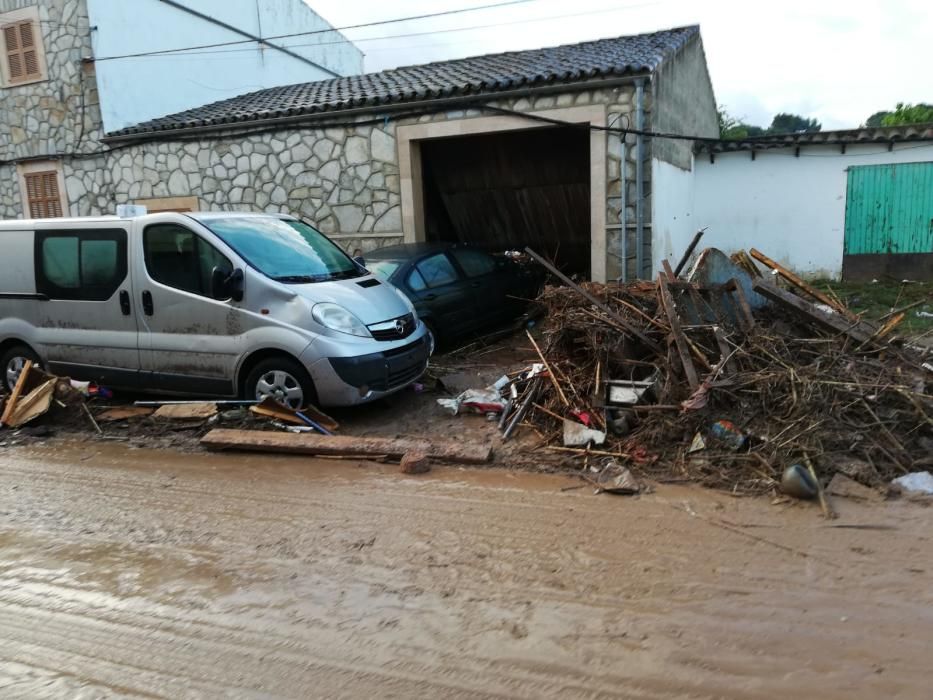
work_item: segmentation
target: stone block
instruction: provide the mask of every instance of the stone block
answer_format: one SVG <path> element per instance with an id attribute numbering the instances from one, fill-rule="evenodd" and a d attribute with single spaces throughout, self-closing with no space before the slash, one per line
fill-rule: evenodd
<path id="1" fill-rule="evenodd" d="M 384 162 L 397 162 L 396 149 L 396 140 L 393 136 L 379 129 L 373 129 L 371 136 L 371 147 L 372 159 Z"/>
<path id="2" fill-rule="evenodd" d="M 371 160 L 367 141 L 363 137 L 357 136 L 352 136 L 347 139 L 345 152 L 346 162 L 352 165 L 365 163 Z"/>
<path id="3" fill-rule="evenodd" d="M 430 471 L 431 467 L 429 459 L 425 454 L 417 452 L 409 452 L 402 456 L 400 464 L 400 472 L 406 474 L 413 475 L 426 473 Z"/>

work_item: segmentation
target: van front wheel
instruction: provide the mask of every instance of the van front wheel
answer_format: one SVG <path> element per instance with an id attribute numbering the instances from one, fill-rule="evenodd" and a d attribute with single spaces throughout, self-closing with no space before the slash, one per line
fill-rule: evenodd
<path id="1" fill-rule="evenodd" d="M 317 400 L 312 380 L 305 369 L 296 361 L 283 357 L 274 357 L 259 362 L 248 375 L 245 386 L 244 398 L 261 400 L 269 396 L 293 410 L 298 410 L 310 404 L 315 404 Z"/>
<path id="2" fill-rule="evenodd" d="M 0 370 L 2 370 L 2 375 L 0 375 L 0 381 L 9 392 L 12 392 L 19 377 L 27 361 L 32 361 L 35 365 L 39 366 L 39 358 L 30 348 L 24 345 L 16 345 L 7 350 L 0 359 Z"/>

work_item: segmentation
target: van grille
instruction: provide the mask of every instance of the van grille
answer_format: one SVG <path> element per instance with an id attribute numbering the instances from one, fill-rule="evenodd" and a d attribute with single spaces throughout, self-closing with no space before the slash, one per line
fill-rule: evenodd
<path id="1" fill-rule="evenodd" d="M 416 325 L 415 320 L 413 315 L 409 313 L 404 316 L 384 322 L 368 326 L 373 338 L 379 341 L 393 341 L 402 339 L 408 337 L 414 332 Z"/>

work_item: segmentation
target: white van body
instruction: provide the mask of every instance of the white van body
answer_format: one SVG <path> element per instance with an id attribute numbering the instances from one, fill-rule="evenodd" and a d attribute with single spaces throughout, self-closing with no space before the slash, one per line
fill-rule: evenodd
<path id="1" fill-rule="evenodd" d="M 425 371 L 434 342 L 407 299 L 393 287 L 376 279 L 310 225 L 285 215 L 214 212 L 210 213 L 161 213 L 129 218 L 109 217 L 0 221 L 0 380 L 9 385 L 26 359 L 36 359 L 52 373 L 123 389 L 200 396 L 254 398 L 270 393 L 294 408 L 315 402 L 325 405 L 352 405 L 382 397 L 409 385 Z M 269 270 L 287 270 L 288 276 L 273 279 Z"/>

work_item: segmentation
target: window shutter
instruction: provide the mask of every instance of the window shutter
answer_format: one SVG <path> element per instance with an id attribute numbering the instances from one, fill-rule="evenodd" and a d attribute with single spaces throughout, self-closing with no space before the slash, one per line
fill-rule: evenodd
<path id="1" fill-rule="evenodd" d="M 3 28 L 3 33 L 5 44 L 5 51 L 9 73 L 9 77 L 11 81 L 22 80 L 24 73 L 24 69 L 21 57 L 19 37 L 20 33 L 18 25 L 8 25 Z"/>
<path id="2" fill-rule="evenodd" d="M 9 73 L 10 82 L 14 83 L 41 77 L 41 73 L 35 35 L 34 23 L 30 20 L 3 26 L 3 35 L 5 46 L 5 55 Z"/>
<path id="3" fill-rule="evenodd" d="M 25 22 L 19 25 L 20 35 L 20 44 L 21 48 L 24 73 L 24 77 L 38 77 L 40 73 L 37 53 L 34 38 L 34 30 L 32 22 Z"/>
<path id="4" fill-rule="evenodd" d="M 46 172 L 29 173 L 24 175 L 27 193 L 27 201 L 30 218 L 54 218 L 63 216 L 63 212 L 56 171 L 44 171 Z"/>

